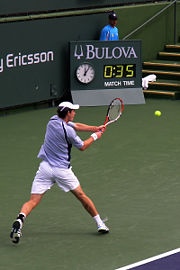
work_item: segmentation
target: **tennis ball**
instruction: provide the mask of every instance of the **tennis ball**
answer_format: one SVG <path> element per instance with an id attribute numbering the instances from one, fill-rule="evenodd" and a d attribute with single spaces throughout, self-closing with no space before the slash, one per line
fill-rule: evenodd
<path id="1" fill-rule="evenodd" d="M 156 110 L 154 114 L 159 117 L 161 116 L 161 111 L 157 110 Z"/>

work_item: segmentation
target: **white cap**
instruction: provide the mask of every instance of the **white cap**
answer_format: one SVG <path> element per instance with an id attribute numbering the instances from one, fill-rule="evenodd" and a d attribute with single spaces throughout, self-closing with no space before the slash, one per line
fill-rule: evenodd
<path id="1" fill-rule="evenodd" d="M 79 109 L 80 106 L 77 104 L 73 104 L 70 102 L 61 102 L 58 106 L 58 107 L 62 107 L 61 111 L 65 109 L 63 108 L 68 108 L 74 110 Z"/>

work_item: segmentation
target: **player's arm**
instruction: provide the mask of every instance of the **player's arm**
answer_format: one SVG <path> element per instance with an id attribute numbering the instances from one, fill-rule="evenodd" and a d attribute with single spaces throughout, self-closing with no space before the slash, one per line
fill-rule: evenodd
<path id="1" fill-rule="evenodd" d="M 81 139 L 76 133 L 74 129 L 74 127 L 73 129 L 72 127 L 68 129 L 68 139 L 71 144 L 80 150 L 83 151 L 89 147 L 95 140 L 100 139 L 100 138 L 104 132 L 105 130 L 105 128 L 104 128 L 100 131 L 96 132 L 92 134 L 91 135 L 87 140 L 83 141 Z"/>
<path id="2" fill-rule="evenodd" d="M 89 147 L 94 141 L 93 137 L 91 137 L 89 138 L 83 142 L 84 144 L 83 145 L 79 150 L 83 151 Z"/>
<path id="3" fill-rule="evenodd" d="M 100 139 L 104 131 L 98 131 L 98 132 L 91 134 L 90 138 L 89 138 L 83 142 L 83 146 L 80 148 L 78 149 L 82 151 L 83 151 L 89 147 L 95 140 Z"/>
<path id="4" fill-rule="evenodd" d="M 104 125 L 98 126 L 90 126 L 85 124 L 79 123 L 74 123 L 74 129 L 77 131 L 81 131 L 94 132 L 98 132 L 100 130 L 104 130 L 105 128 L 105 126 Z"/>

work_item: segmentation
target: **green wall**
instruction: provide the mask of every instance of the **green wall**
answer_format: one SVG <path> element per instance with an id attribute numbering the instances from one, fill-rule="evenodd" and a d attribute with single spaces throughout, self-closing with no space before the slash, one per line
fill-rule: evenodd
<path id="1" fill-rule="evenodd" d="M 31 20 L 30 16 L 21 18 L 16 22 L 16 18 L 6 18 L 12 22 L 4 21 L 0 25 L 1 42 L 0 45 L 0 61 L 4 59 L 4 69 L 0 74 L 0 108 L 52 99 L 61 97 L 68 92 L 69 86 L 69 40 L 97 40 L 103 26 L 107 24 L 107 11 L 110 9 L 100 9 L 96 10 L 82 10 L 81 13 L 75 12 L 69 16 L 68 13 L 57 13 L 55 18 L 50 17 L 48 13 L 43 15 L 51 18 L 45 19 Z M 165 43 L 173 43 L 173 8 L 171 7 L 152 22 L 133 35 L 130 39 L 142 39 L 143 49 L 143 60 L 148 60 L 156 57 L 157 52 L 163 49 Z M 118 25 L 120 38 L 122 38 L 152 16 L 161 9 L 168 5 L 169 1 L 165 3 L 160 3 L 119 7 L 115 9 L 119 16 Z M 38 53 L 53 51 L 53 61 L 49 61 L 44 63 L 32 64 L 7 68 L 5 62 L 8 54 L 19 55 L 25 55 Z M 178 26 L 180 25 L 180 2 L 177 3 Z M 180 30 L 178 27 L 177 34 L 180 36 Z"/>
<path id="2" fill-rule="evenodd" d="M 1 41 L 0 48 L 0 60 L 4 59 L 4 67 L 2 72 L 0 72 L 0 108 L 21 104 L 25 104 L 45 100 L 57 98 L 61 97 L 69 88 L 69 40 L 81 40 L 98 39 L 100 30 L 106 22 L 107 18 L 104 14 L 90 14 L 92 15 L 81 16 L 65 17 L 46 20 L 35 20 L 10 23 L 0 24 Z M 20 55 L 26 55 L 39 53 L 53 51 L 54 58 L 53 61 L 43 63 L 24 65 L 19 66 L 19 58 L 15 67 L 7 67 L 7 57 L 9 54 L 13 54 L 12 60 L 13 58 Z M 56 93 L 52 95 L 52 87 Z"/>
<path id="3" fill-rule="evenodd" d="M 130 37 L 132 39 L 142 39 L 143 47 L 143 60 L 151 59 L 156 57 L 158 51 L 163 49 L 165 44 L 172 44 L 174 40 L 174 6 L 172 6 L 163 13 Z M 169 1 L 168 3 L 160 3 L 152 4 L 127 7 L 116 9 L 119 16 L 118 26 L 120 34 L 120 38 L 124 37 L 136 28 L 142 24 L 166 6 L 169 5 Z M 180 1 L 177 4 L 177 36 L 179 40 L 180 34 Z"/>
<path id="4" fill-rule="evenodd" d="M 28 13 L 42 11 L 63 10 L 67 10 L 67 9 L 71 10 L 74 9 L 87 8 L 91 8 L 109 6 L 127 4 L 131 4 L 135 2 L 138 2 L 135 0 L 110 0 L 112 1 L 106 0 L 54 0 L 32 0 L 28 1 L 22 0 L 1 0 L 0 3 L 0 14 L 11 14 Z M 138 0 L 139 3 L 140 2 L 148 2 L 148 0 Z"/>

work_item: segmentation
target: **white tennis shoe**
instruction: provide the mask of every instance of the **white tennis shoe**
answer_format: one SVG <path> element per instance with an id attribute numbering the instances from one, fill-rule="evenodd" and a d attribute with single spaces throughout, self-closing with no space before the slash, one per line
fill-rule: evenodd
<path id="1" fill-rule="evenodd" d="M 97 229 L 99 233 L 109 233 L 109 229 L 105 224 L 105 223 L 100 224 L 102 225 L 98 225 L 98 229 Z"/>
<path id="2" fill-rule="evenodd" d="M 21 229 L 22 229 L 23 224 L 21 220 L 19 219 L 15 220 L 15 221 L 12 226 L 12 231 L 11 229 L 10 237 L 12 240 L 12 242 L 16 244 L 19 243 L 20 238 L 22 235 Z"/>

